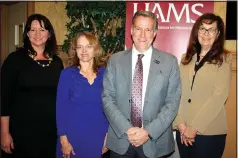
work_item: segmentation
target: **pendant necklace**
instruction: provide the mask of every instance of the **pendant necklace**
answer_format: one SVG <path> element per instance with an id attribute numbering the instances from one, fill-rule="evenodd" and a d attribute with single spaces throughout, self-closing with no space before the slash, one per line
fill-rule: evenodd
<path id="1" fill-rule="evenodd" d="M 52 62 L 54 60 L 47 55 L 47 57 L 48 59 L 47 60 L 48 60 L 48 64 L 42 64 L 36 59 L 36 55 L 33 55 L 33 54 L 29 53 L 29 55 L 37 64 L 43 67 L 49 67 Z M 29 51 L 30 52 L 30 51 Z"/>

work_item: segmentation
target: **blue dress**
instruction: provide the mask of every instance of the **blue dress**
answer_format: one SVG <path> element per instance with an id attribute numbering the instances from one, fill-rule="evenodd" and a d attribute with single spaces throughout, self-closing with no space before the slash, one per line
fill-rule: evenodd
<path id="1" fill-rule="evenodd" d="M 81 74 L 79 68 L 74 66 L 62 70 L 59 82 L 57 91 L 56 112 L 57 129 L 58 133 L 57 152 L 57 158 L 62 158 L 61 145 L 60 146 L 59 136 L 66 135 L 74 150 L 76 154 L 74 157 L 71 153 L 71 158 L 102 158 L 102 149 L 104 141 L 105 135 L 108 129 L 108 122 L 102 108 L 102 101 L 101 96 L 103 75 L 104 73 L 104 68 L 100 67 L 98 72 L 93 84 L 91 85 L 89 84 L 87 79 Z"/>

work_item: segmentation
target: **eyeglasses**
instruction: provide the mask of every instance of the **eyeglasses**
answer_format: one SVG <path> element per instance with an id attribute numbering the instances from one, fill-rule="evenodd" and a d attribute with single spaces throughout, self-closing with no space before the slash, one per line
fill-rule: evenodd
<path id="1" fill-rule="evenodd" d="M 78 45 L 76 48 L 77 51 L 87 50 L 87 51 L 92 49 L 94 47 L 92 45 L 88 45 L 84 46 Z"/>
<path id="2" fill-rule="evenodd" d="M 203 27 L 200 27 L 198 31 L 200 34 L 205 34 L 207 31 L 209 35 L 214 35 L 217 31 L 217 29 L 211 28 L 207 29 Z"/>

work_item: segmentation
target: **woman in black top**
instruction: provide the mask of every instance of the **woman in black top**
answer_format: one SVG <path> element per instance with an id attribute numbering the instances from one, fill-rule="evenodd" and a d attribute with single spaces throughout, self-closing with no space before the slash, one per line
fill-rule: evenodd
<path id="1" fill-rule="evenodd" d="M 64 68 L 61 59 L 56 54 L 56 39 L 53 27 L 49 20 L 45 16 L 38 14 L 29 15 L 23 34 L 24 44 L 23 48 L 11 53 L 4 62 L 1 71 L 1 149 L 11 157 L 18 158 L 55 158 L 56 140 L 56 118 L 55 114 L 56 102 L 56 92 L 60 71 Z"/>

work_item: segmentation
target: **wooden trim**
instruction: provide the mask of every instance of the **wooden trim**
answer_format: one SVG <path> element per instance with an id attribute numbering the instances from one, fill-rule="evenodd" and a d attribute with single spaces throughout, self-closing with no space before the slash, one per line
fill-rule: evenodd
<path id="1" fill-rule="evenodd" d="M 69 66 L 70 65 L 69 56 L 68 54 L 62 51 L 62 45 L 57 45 L 57 52 L 59 56 L 62 60 L 63 64 L 65 68 Z"/>
<path id="2" fill-rule="evenodd" d="M 233 73 L 237 73 L 237 53 L 236 52 L 232 52 L 232 71 Z"/>
<path id="3" fill-rule="evenodd" d="M 58 53 L 62 52 L 62 45 L 57 45 L 56 50 Z"/>
<path id="4" fill-rule="evenodd" d="M 8 30 L 7 23 L 8 22 L 7 19 L 7 6 L 5 5 L 0 5 L 2 13 L 1 14 L 1 39 L 5 39 L 3 40 L 1 40 L 1 63 L 3 63 L 3 62 L 7 56 L 8 54 L 8 38 L 7 34 Z"/>
<path id="5" fill-rule="evenodd" d="M 35 13 L 35 2 L 27 2 L 27 17 Z"/>

